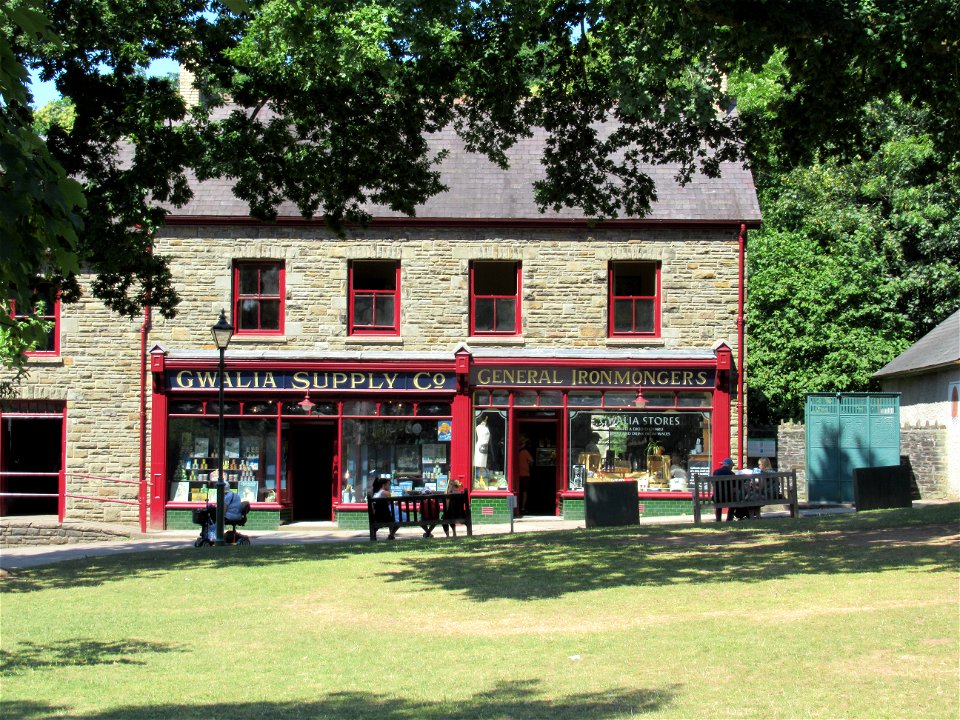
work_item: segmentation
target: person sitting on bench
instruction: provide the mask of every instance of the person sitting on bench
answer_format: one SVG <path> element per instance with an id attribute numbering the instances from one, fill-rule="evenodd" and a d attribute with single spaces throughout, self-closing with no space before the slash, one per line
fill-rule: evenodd
<path id="1" fill-rule="evenodd" d="M 379 478 L 374 481 L 372 496 L 374 500 L 392 497 L 389 490 L 389 481 Z M 388 539 L 395 539 L 395 533 L 400 526 L 399 522 L 402 518 L 394 516 L 392 519 L 398 522 L 391 525 Z M 386 503 L 379 504 L 385 509 L 388 507 Z M 399 514 L 399 509 L 395 507 L 395 512 Z"/>

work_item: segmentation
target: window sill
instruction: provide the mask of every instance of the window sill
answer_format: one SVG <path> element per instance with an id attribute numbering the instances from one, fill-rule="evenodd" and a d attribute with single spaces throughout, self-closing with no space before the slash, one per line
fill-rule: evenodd
<path id="1" fill-rule="evenodd" d="M 525 336 L 499 336 L 485 335 L 483 336 L 469 336 L 466 340 L 467 344 L 472 346 L 475 345 L 481 346 L 485 345 L 492 346 L 500 345 L 519 346 L 525 345 Z"/>
<path id="2" fill-rule="evenodd" d="M 241 335 L 233 335 L 230 340 L 231 344 L 245 344 L 249 345 L 260 344 L 282 344 L 287 342 L 287 338 L 285 335 L 267 334 L 245 334 Z"/>
<path id="3" fill-rule="evenodd" d="M 347 336 L 344 340 L 345 344 L 352 345 L 403 345 L 404 341 L 403 336 L 388 336 L 366 335 L 358 335 L 354 336 Z"/>
<path id="4" fill-rule="evenodd" d="M 661 347 L 665 344 L 663 338 L 655 337 L 639 337 L 633 338 L 620 337 L 606 338 L 606 346 L 642 346 Z"/>
<path id="5" fill-rule="evenodd" d="M 63 358 L 59 355 L 27 355 L 26 357 L 28 365 L 63 366 Z"/>

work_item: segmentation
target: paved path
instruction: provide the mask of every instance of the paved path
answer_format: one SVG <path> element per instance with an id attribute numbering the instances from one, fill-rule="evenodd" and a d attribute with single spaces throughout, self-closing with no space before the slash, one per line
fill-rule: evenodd
<path id="1" fill-rule="evenodd" d="M 128 541 L 51 545 L 0 547 L 0 568 L 7 571 L 77 559 L 106 556 L 128 552 L 144 552 L 191 548 L 200 531 L 172 530 L 148 533 Z M 302 523 L 285 526 L 279 531 L 247 531 L 255 545 L 302 544 L 344 542 L 370 542 L 367 530 L 340 530 L 332 523 Z M 475 524 L 473 528 L 474 535 L 507 534 L 511 532 L 530 532 L 578 529 L 584 527 L 584 521 L 573 521 L 550 517 L 526 517 L 509 524 Z M 641 518 L 640 524 L 692 524 L 692 516 Z M 399 540 L 421 538 L 420 529 L 403 527 L 397 534 Z M 854 511 L 846 507 L 838 508 L 801 510 L 801 515 L 807 515 Z M 766 512 L 763 517 L 772 517 L 789 513 Z M 441 531 L 440 540 L 445 540 Z"/>

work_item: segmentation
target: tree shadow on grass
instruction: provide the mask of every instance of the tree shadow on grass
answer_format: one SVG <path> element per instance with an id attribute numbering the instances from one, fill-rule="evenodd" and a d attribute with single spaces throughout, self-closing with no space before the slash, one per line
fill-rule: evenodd
<path id="1" fill-rule="evenodd" d="M 182 646 L 164 643 L 130 640 L 106 642 L 81 638 L 58 641 L 47 645 L 30 642 L 18 643 L 13 650 L 0 650 L 0 675 L 7 676 L 17 675 L 23 671 L 51 667 L 110 665 L 146 665 L 145 661 L 137 658 L 138 655 L 181 651 Z"/>
<path id="2" fill-rule="evenodd" d="M 425 591 L 437 589 L 459 592 L 474 600 L 558 598 L 570 592 L 617 587 L 671 585 L 679 583 L 758 582 L 798 574 L 834 574 L 871 572 L 908 567 L 936 571 L 956 571 L 958 563 L 956 543 L 895 542 L 888 539 L 908 528 L 934 539 L 960 531 L 957 503 L 938 506 L 824 518 L 776 519 L 700 526 L 646 526 L 475 537 L 453 540 L 258 546 L 172 550 L 91 558 L 17 571 L 18 577 L 1 582 L 0 591 L 12 593 L 49 589 L 99 586 L 120 579 L 152 579 L 185 569 L 256 568 L 288 563 L 336 562 L 365 553 L 384 554 L 382 576 L 389 581 L 412 581 Z"/>
<path id="3" fill-rule="evenodd" d="M 414 581 L 426 592 L 438 588 L 460 593 L 475 601 L 503 599 L 532 600 L 558 598 L 567 593 L 631 586 L 667 586 L 681 583 L 760 582 L 795 575 L 834 575 L 875 572 L 905 568 L 937 572 L 956 572 L 960 563 L 957 551 L 957 525 L 932 525 L 893 532 L 883 528 L 847 529 L 835 524 L 811 533 L 795 523 L 784 524 L 779 529 L 754 523 L 727 529 L 697 533 L 669 530 L 654 537 L 644 534 L 580 531 L 507 538 L 495 544 L 478 545 L 426 558 L 408 556 L 382 572 L 391 581 Z"/>
<path id="4" fill-rule="evenodd" d="M 40 590 L 97 587 L 114 581 L 131 579 L 148 580 L 182 570 L 211 569 L 242 566 L 248 568 L 265 567 L 288 562 L 301 562 L 306 560 L 335 561 L 364 552 L 385 552 L 390 549 L 384 545 L 368 545 L 353 543 L 342 544 L 237 546 L 190 548 L 155 551 L 133 551 L 112 555 L 95 556 L 14 570 L 13 576 L 0 582 L 0 593 L 22 593 Z"/>
<path id="5" fill-rule="evenodd" d="M 311 702 L 216 703 L 186 706 L 173 703 L 163 705 L 137 706 L 133 705 L 90 714 L 72 714 L 68 708 L 59 708 L 39 702 L 0 702 L 0 714 L 5 717 L 33 720 L 54 717 L 72 720 L 260 720 L 324 719 L 349 720 L 448 720 L 486 718 L 573 720 L 619 718 L 655 713 L 668 707 L 678 692 L 678 686 L 656 689 L 637 689 L 617 688 L 601 693 L 580 693 L 559 697 L 544 695 L 536 681 L 515 680 L 498 684 L 471 697 L 453 702 L 424 702 L 369 692 L 332 692 Z"/>

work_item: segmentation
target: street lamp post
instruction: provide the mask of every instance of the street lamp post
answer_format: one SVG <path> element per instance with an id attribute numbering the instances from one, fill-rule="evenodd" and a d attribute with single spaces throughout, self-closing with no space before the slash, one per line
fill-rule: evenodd
<path id="1" fill-rule="evenodd" d="M 224 476 L 224 379 L 225 351 L 231 339 L 234 327 L 225 319 L 225 311 L 221 310 L 220 316 L 216 324 L 210 329 L 219 353 L 218 376 L 219 399 L 218 406 L 218 472 L 216 512 L 216 532 L 215 545 L 220 546 L 224 545 L 224 504 L 226 483 Z"/>

